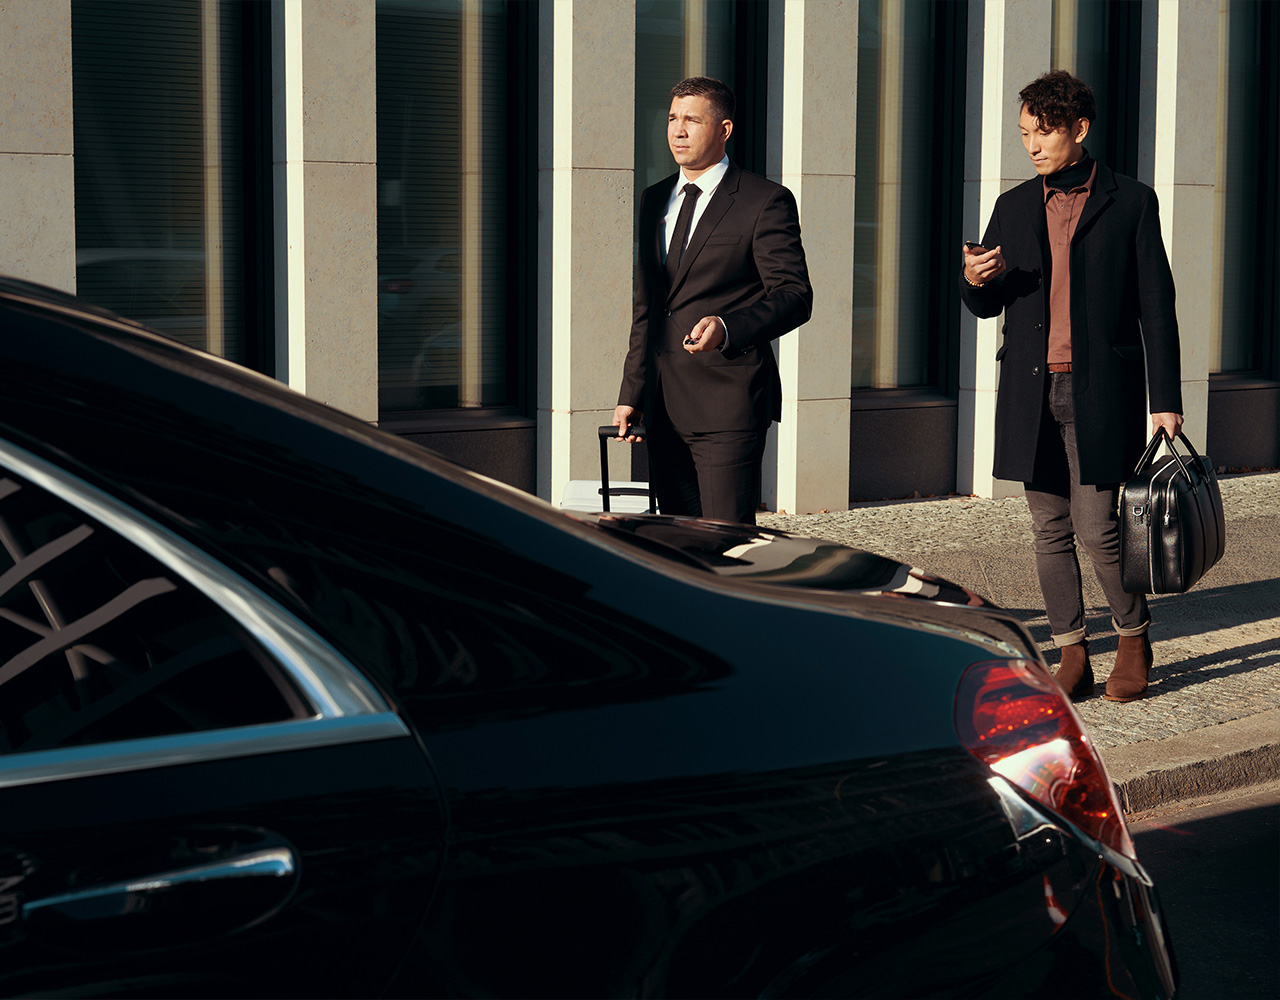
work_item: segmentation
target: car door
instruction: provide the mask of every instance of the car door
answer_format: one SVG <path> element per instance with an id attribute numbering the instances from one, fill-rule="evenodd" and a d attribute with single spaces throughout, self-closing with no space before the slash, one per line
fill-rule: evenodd
<path id="1" fill-rule="evenodd" d="M 8 441 L 0 440 L 0 994 L 29 996 L 330 996 L 375 994 L 392 975 L 422 917 L 438 874 L 444 831 L 440 796 L 424 752 L 378 691 L 313 631 L 224 566 L 77 475 Z"/>

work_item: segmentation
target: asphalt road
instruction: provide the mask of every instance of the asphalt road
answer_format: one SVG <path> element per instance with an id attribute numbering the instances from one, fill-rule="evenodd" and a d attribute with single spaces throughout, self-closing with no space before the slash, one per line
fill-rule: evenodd
<path id="1" fill-rule="evenodd" d="M 1172 804 L 1130 823 L 1140 860 L 1154 879 L 1163 903 L 1180 972 L 1179 1000 L 1273 1000 L 1280 995 L 1280 784 L 1272 784 L 1198 803 Z"/>

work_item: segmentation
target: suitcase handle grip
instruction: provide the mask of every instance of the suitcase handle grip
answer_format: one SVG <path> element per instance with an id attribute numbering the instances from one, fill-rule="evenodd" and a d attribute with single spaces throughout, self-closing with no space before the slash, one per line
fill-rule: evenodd
<path id="1" fill-rule="evenodd" d="M 601 439 L 617 437 L 618 425 L 603 425 L 598 428 L 598 432 Z M 642 439 L 646 436 L 646 429 L 643 423 L 636 423 L 629 425 L 628 436 L 633 436 Z"/>

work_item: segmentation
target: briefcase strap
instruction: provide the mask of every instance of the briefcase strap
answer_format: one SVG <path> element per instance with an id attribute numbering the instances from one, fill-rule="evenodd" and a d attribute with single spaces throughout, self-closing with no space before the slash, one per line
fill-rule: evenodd
<path id="1" fill-rule="evenodd" d="M 1131 478 L 1137 478 L 1152 461 L 1161 443 L 1168 443 L 1170 453 L 1178 465 L 1184 477 L 1194 486 L 1196 481 L 1189 472 L 1185 461 L 1178 453 L 1172 440 L 1164 428 L 1160 427 L 1153 435 L 1137 464 Z M 1179 431 L 1178 438 L 1185 447 L 1193 462 L 1193 467 L 1198 469 L 1202 467 L 1202 460 L 1185 433 Z"/>

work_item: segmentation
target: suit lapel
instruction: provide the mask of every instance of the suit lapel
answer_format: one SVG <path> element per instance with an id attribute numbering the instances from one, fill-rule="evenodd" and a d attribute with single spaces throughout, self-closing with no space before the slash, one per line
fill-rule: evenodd
<path id="1" fill-rule="evenodd" d="M 730 162 L 728 169 L 704 210 L 687 245 L 678 269 L 671 283 L 668 297 L 681 287 L 699 253 L 709 237 L 732 206 L 738 189 L 740 170 Z"/>

